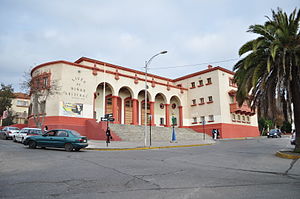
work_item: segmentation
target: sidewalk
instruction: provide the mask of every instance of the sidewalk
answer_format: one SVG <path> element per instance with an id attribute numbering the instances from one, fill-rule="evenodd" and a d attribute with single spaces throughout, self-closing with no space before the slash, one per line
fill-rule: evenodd
<path id="1" fill-rule="evenodd" d="M 95 150 L 104 151 L 125 150 L 143 150 L 152 149 L 167 148 L 188 147 L 202 146 L 214 144 L 215 142 L 214 140 L 208 139 L 207 140 L 191 141 L 183 141 L 171 142 L 163 141 L 165 142 L 152 141 L 152 145 L 150 147 L 149 145 L 149 141 L 147 141 L 147 146 L 144 145 L 144 142 L 138 142 L 118 141 L 111 141 L 107 147 L 106 141 L 90 140 L 88 142 L 89 146 L 85 149 L 88 150 Z"/>

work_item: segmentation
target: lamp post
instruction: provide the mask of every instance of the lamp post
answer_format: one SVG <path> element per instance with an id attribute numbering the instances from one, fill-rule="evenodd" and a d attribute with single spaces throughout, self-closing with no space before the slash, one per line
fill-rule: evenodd
<path id="1" fill-rule="evenodd" d="M 147 92 L 148 88 L 147 83 L 147 78 L 148 68 L 152 60 L 157 56 L 161 54 L 166 54 L 167 52 L 168 51 L 163 51 L 159 53 L 158 53 L 153 56 L 147 61 L 145 61 L 145 101 L 144 105 L 145 113 L 145 118 L 144 125 L 145 123 L 144 139 L 144 145 L 147 146 Z"/>

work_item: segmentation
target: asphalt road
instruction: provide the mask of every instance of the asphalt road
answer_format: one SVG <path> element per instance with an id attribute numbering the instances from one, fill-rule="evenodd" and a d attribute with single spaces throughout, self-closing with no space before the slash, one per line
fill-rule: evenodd
<path id="1" fill-rule="evenodd" d="M 250 198 L 295 199 L 300 198 L 300 161 L 278 158 L 273 154 L 280 149 L 290 147 L 288 138 L 274 139 L 260 138 L 262 139 L 220 141 L 213 145 L 197 147 L 130 151 L 94 151 L 66 152 L 62 150 L 50 149 L 29 149 L 21 144 L 14 143 L 9 140 L 0 140 L 0 198 L 28 198 L 32 199 L 39 198 L 87 198 L 131 199 L 140 198 L 180 198 L 230 199 L 241 198 L 246 199 Z"/>

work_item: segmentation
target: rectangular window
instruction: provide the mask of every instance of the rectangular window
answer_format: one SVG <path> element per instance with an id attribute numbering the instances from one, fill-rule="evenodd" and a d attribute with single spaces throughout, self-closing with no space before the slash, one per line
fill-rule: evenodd
<path id="1" fill-rule="evenodd" d="M 246 123 L 245 118 L 245 116 L 242 116 L 242 122 L 245 123 Z"/>
<path id="2" fill-rule="evenodd" d="M 191 82 L 191 88 L 195 88 L 195 82 Z"/>
<path id="3" fill-rule="evenodd" d="M 207 104 L 212 103 L 213 103 L 213 98 L 214 97 L 210 96 L 209 95 Z"/>
<path id="4" fill-rule="evenodd" d="M 205 116 L 201 116 L 200 119 L 201 122 L 205 121 Z"/>
<path id="5" fill-rule="evenodd" d="M 29 102 L 27 101 L 21 100 L 17 100 L 17 101 L 16 105 L 19 106 L 28 106 L 29 104 Z"/>
<path id="6" fill-rule="evenodd" d="M 48 77 L 44 77 L 43 80 L 43 88 L 47 88 L 48 86 Z"/>
<path id="7" fill-rule="evenodd" d="M 160 125 L 164 125 L 164 118 L 160 118 Z"/>
<path id="8" fill-rule="evenodd" d="M 206 85 L 212 84 L 212 82 L 211 78 L 207 78 L 207 84 Z"/>
<path id="9" fill-rule="evenodd" d="M 193 123 L 197 123 L 197 117 L 193 117 Z"/>
<path id="10" fill-rule="evenodd" d="M 229 78 L 229 86 L 236 87 L 237 87 L 236 83 L 234 82 L 234 78 Z"/>
<path id="11" fill-rule="evenodd" d="M 200 98 L 200 104 L 204 104 L 204 98 Z"/>
<path id="12" fill-rule="evenodd" d="M 203 86 L 203 80 L 199 80 L 199 87 Z"/>
<path id="13" fill-rule="evenodd" d="M 236 117 L 235 114 L 231 114 L 232 116 L 232 121 L 236 121 Z"/>
<path id="14" fill-rule="evenodd" d="M 234 103 L 235 97 L 234 96 L 230 96 L 230 103 Z"/>
<path id="15" fill-rule="evenodd" d="M 196 105 L 196 99 L 193 99 L 192 101 L 192 105 Z"/>
<path id="16" fill-rule="evenodd" d="M 214 120 L 214 115 L 209 115 L 208 118 L 209 122 L 213 122 Z"/>

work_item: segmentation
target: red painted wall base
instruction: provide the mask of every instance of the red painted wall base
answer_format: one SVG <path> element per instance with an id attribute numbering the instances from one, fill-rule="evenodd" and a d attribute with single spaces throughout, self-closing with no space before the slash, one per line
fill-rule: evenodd
<path id="1" fill-rule="evenodd" d="M 45 117 L 44 126 L 48 126 L 48 130 L 55 129 L 69 129 L 74 130 L 78 132 L 82 135 L 94 140 L 106 140 L 106 122 L 103 122 L 97 123 L 95 119 L 82 118 L 78 118 L 61 116 L 47 116 L 49 117 Z M 121 141 L 121 138 L 111 131 L 111 134 L 113 138 L 113 141 Z M 30 127 L 34 127 L 36 126 L 32 117 L 31 119 L 30 117 L 28 125 Z"/>
<path id="2" fill-rule="evenodd" d="M 107 123 L 103 122 L 97 123 L 95 119 L 83 118 L 68 117 L 62 116 L 49 116 L 45 118 L 44 126 L 48 126 L 48 130 L 55 129 L 69 129 L 78 131 L 81 135 L 86 136 L 90 139 L 97 140 L 106 140 L 106 133 Z M 259 132 L 258 127 L 253 126 L 232 124 L 218 123 L 220 124 L 206 124 L 203 131 L 203 125 L 191 126 L 185 126 L 182 128 L 190 128 L 198 132 L 204 132 L 212 137 L 212 129 L 218 129 L 220 133 L 220 138 L 230 138 L 251 137 L 255 137 L 260 136 Z M 120 137 L 111 130 L 111 134 L 113 138 L 113 141 L 121 141 Z M 34 119 L 30 117 L 28 127 L 35 127 L 33 120 Z"/>
<path id="3" fill-rule="evenodd" d="M 204 133 L 203 132 L 203 131 L 207 134 L 211 136 L 212 136 L 212 130 L 214 129 L 218 129 L 220 133 L 220 138 L 232 138 L 251 137 L 255 137 L 260 136 L 260 133 L 258 127 L 245 125 L 228 124 L 224 123 L 221 123 L 217 124 L 210 124 L 204 125 L 204 131 L 203 129 L 203 125 L 199 125 L 190 127 L 188 127 L 198 132 Z"/>

